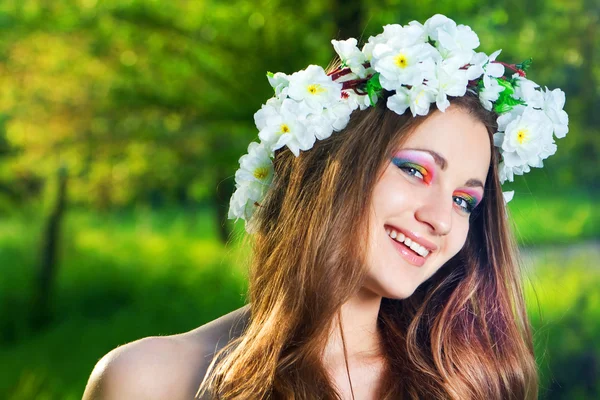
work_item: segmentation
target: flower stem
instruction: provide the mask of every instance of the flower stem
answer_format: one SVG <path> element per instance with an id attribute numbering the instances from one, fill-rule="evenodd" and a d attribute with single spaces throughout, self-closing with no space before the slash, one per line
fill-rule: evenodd
<path id="1" fill-rule="evenodd" d="M 352 72 L 350 68 L 348 67 L 341 67 L 327 74 L 332 78 L 333 82 L 334 81 L 341 77 L 346 75 Z M 370 68 L 370 62 L 366 62 L 362 65 L 366 68 Z"/>
<path id="2" fill-rule="evenodd" d="M 519 74 L 519 76 L 524 77 L 526 77 L 526 72 L 521 69 L 517 68 L 515 64 L 508 64 L 504 62 L 498 61 L 492 61 L 493 63 L 497 63 L 503 65 L 504 67 L 509 69 Z"/>
<path id="3" fill-rule="evenodd" d="M 359 85 L 368 81 L 370 77 L 365 78 L 353 80 L 346 81 L 342 83 L 342 90 L 345 90 L 353 88 L 354 89 L 358 87 Z"/>
<path id="4" fill-rule="evenodd" d="M 329 73 L 328 75 L 331 76 L 332 80 L 334 81 L 341 77 L 351 73 L 351 69 L 346 67 L 342 68 L 339 68 Z"/>

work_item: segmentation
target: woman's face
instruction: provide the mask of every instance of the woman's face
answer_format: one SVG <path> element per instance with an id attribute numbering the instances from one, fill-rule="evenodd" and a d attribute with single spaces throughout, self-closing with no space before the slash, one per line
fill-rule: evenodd
<path id="1" fill-rule="evenodd" d="M 437 111 L 416 128 L 405 143 L 392 154 L 379 181 L 375 185 L 372 196 L 369 219 L 370 236 L 367 249 L 366 260 L 369 271 L 363 288 L 383 297 L 400 299 L 409 297 L 417 287 L 431 276 L 463 247 L 468 233 L 470 212 L 481 201 L 490 161 L 490 141 L 485 126 L 458 106 L 450 106 L 444 113 Z"/>

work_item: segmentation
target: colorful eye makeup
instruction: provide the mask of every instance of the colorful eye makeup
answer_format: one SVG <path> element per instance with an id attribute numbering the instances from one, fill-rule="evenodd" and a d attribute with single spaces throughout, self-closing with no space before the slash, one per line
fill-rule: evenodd
<path id="1" fill-rule="evenodd" d="M 455 191 L 452 198 L 464 200 L 465 205 L 457 203 L 458 206 L 462 208 L 467 212 L 472 212 L 480 202 L 480 196 L 476 192 L 465 189 L 460 189 L 462 190 Z"/>
<path id="2" fill-rule="evenodd" d="M 426 151 L 422 151 L 409 149 L 399 151 L 392 156 L 392 162 L 399 168 L 409 175 L 422 180 L 426 184 L 431 184 L 434 178 L 435 168 L 436 163 L 434 157 Z M 476 190 L 465 188 L 454 192 L 452 197 L 455 204 L 463 211 L 468 214 L 474 210 L 482 199 L 482 193 Z"/>
<path id="3" fill-rule="evenodd" d="M 422 179 L 426 184 L 430 184 L 432 182 L 434 175 L 434 161 L 432 156 L 425 152 L 413 150 L 400 150 L 392 156 L 392 162 L 399 168 L 406 171 L 412 175 Z"/>

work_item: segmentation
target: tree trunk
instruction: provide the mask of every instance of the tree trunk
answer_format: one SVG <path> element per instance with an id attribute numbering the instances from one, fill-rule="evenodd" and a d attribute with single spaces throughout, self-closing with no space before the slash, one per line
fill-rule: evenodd
<path id="1" fill-rule="evenodd" d="M 52 289 L 53 288 L 57 269 L 57 251 L 60 238 L 60 229 L 64 213 L 66 201 L 67 173 L 66 168 L 60 168 L 58 174 L 58 184 L 56 197 L 56 201 L 45 226 L 42 238 L 41 258 L 34 286 L 32 313 L 32 326 L 33 330 L 39 330 L 47 326 L 51 319 L 51 311 Z"/>
<path id="2" fill-rule="evenodd" d="M 231 233 L 227 221 L 229 202 L 230 197 L 233 192 L 233 180 L 231 177 L 227 178 L 222 178 L 226 176 L 223 172 L 222 168 L 217 168 L 216 172 L 217 182 L 215 194 L 213 198 L 214 208 L 216 212 L 216 219 L 219 237 L 223 244 L 227 242 Z"/>

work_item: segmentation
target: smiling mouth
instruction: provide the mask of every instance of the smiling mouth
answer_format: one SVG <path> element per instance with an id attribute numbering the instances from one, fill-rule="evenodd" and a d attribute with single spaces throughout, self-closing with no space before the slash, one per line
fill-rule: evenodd
<path id="1" fill-rule="evenodd" d="M 399 232 L 392 228 L 386 226 L 386 232 L 388 236 L 396 242 L 403 245 L 414 253 L 414 255 L 425 258 L 431 253 L 428 249 L 407 237 L 401 232 Z"/>

